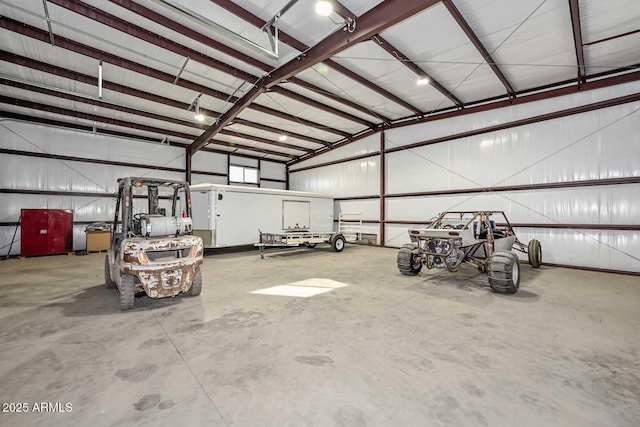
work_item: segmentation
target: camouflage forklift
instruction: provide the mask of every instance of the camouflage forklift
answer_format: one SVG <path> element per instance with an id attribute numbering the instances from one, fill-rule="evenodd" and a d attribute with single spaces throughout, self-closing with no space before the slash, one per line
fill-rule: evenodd
<path id="1" fill-rule="evenodd" d="M 118 287 L 120 294 L 121 310 L 133 309 L 135 296 L 145 294 L 151 298 L 161 298 L 172 297 L 182 294 L 197 296 L 202 292 L 202 275 L 200 266 L 203 262 L 203 242 L 201 238 L 193 235 L 189 184 L 185 182 L 160 179 L 129 177 L 118 179 L 117 200 L 111 238 L 111 245 L 105 259 L 105 283 L 108 288 Z M 144 198 L 147 202 L 147 207 L 143 208 Z M 171 206 L 160 207 L 161 203 Z"/>

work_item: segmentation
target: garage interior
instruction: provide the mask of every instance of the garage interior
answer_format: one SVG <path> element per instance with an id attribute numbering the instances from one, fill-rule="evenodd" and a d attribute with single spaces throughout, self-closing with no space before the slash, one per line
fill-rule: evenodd
<path id="1" fill-rule="evenodd" d="M 83 425 L 334 426 L 411 425 L 636 426 L 640 424 L 640 221 L 640 3 L 632 0 L 481 0 L 369 1 L 254 0 L 0 0 L 0 361 L 0 425 Z M 121 311 L 118 290 L 105 287 L 104 265 L 109 233 L 98 240 L 91 227 L 113 223 L 118 178 L 137 177 L 315 193 L 332 196 L 334 233 L 341 213 L 360 215 L 359 240 L 337 253 L 328 246 L 267 250 L 262 260 L 255 247 L 207 249 L 202 266 L 202 295 L 155 299 L 139 295 L 132 310 Z M 504 211 L 520 240 L 542 243 L 542 266 L 534 269 L 520 252 L 520 288 L 512 295 L 493 292 L 484 273 L 469 264 L 455 272 L 433 267 L 407 277 L 397 270 L 398 249 L 410 242 L 409 228 L 424 227 L 443 211 Z M 257 205 L 236 214 L 260 235 L 251 218 L 263 215 Z M 49 214 L 48 225 L 31 225 L 30 215 Z M 297 294 L 273 294 L 279 286 Z"/>

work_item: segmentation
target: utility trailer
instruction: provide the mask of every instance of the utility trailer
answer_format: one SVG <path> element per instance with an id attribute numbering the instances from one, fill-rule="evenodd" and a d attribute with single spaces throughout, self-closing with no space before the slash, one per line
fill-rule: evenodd
<path id="1" fill-rule="evenodd" d="M 362 223 L 361 214 L 354 214 L 340 213 L 339 220 L 338 232 L 324 232 L 294 231 L 279 233 L 264 233 L 260 231 L 259 236 L 259 242 L 254 245 L 260 248 L 260 255 L 263 260 L 265 247 L 296 247 L 305 246 L 313 249 L 318 243 L 325 243 L 330 244 L 332 249 L 336 252 L 341 252 L 344 248 L 346 241 L 354 242 L 360 239 L 360 228 Z"/>
<path id="2" fill-rule="evenodd" d="M 196 184 L 190 186 L 193 215 L 193 233 L 203 239 L 205 248 L 219 248 L 254 245 L 256 241 L 256 234 L 263 230 L 270 230 L 276 234 L 283 233 L 306 233 L 312 230 L 334 230 L 334 201 L 332 196 L 307 192 L 212 184 Z"/>

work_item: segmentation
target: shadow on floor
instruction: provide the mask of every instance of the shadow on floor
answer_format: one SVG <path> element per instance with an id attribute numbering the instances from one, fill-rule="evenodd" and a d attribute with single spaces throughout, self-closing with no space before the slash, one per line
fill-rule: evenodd
<path id="1" fill-rule="evenodd" d="M 86 289 L 78 293 L 73 297 L 51 303 L 43 307 L 59 307 L 63 308 L 64 316 L 71 317 L 98 316 L 123 313 L 120 307 L 120 295 L 118 290 L 114 288 L 108 290 L 103 283 Z M 181 303 L 183 298 L 190 298 L 182 295 L 172 298 L 152 299 L 143 294 L 136 297 L 133 310 L 127 310 L 127 312 L 132 312 L 163 308 L 176 305 Z"/>

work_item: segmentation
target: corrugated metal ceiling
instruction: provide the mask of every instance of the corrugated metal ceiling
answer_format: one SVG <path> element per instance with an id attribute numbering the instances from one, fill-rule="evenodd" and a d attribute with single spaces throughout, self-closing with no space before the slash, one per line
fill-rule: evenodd
<path id="1" fill-rule="evenodd" d="M 454 0 L 428 1 L 390 27 L 376 10 L 393 4 L 406 6 L 401 0 L 374 1 L 358 0 L 333 1 L 335 13 L 327 19 L 314 13 L 315 0 L 299 0 L 279 18 L 279 59 L 270 58 L 167 6 L 171 2 L 270 50 L 269 39 L 260 28 L 290 1 L 226 0 L 0 0 L 0 113 L 33 121 L 79 124 L 162 140 L 167 136 L 173 144 L 188 146 L 210 125 L 212 140 L 191 146 L 195 149 L 210 143 L 217 150 L 242 152 L 279 161 L 293 161 L 315 151 L 397 122 L 415 119 L 536 92 L 619 74 L 637 72 L 640 62 L 640 2 L 633 0 L 518 0 Z M 207 117 L 204 124 L 196 123 L 189 108 L 199 94 L 199 105 Z M 285 64 L 296 69 L 292 76 L 281 82 L 268 82 Z M 333 34 L 339 45 L 336 53 L 324 55 L 320 47 Z M 98 99 L 98 63 L 103 62 L 104 92 Z M 343 31 L 342 22 L 345 16 L 354 17 L 356 32 Z M 310 53 L 320 61 L 297 67 L 296 62 Z M 371 29 L 379 29 L 355 44 L 349 39 Z M 430 76 L 430 85 L 417 86 L 418 78 Z M 230 112 L 236 102 L 241 104 L 251 95 L 246 107 Z M 224 127 L 215 121 L 226 113 Z M 579 66 L 584 66 L 584 79 L 580 79 Z M 368 28 L 357 27 L 364 21 Z"/>

